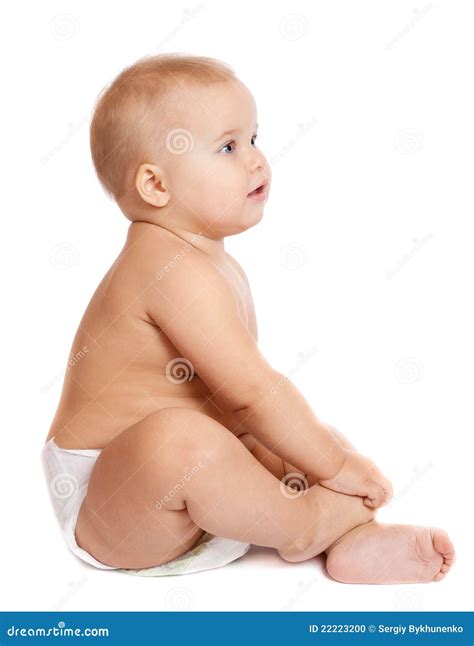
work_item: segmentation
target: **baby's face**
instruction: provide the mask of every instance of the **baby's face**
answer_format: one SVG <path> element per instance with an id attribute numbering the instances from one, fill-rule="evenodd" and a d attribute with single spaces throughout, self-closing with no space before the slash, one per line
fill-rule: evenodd
<path id="1" fill-rule="evenodd" d="M 170 112 L 172 116 L 168 121 L 163 160 L 165 179 L 170 196 L 166 218 L 171 210 L 189 226 L 194 226 L 196 231 L 203 227 L 217 237 L 235 234 L 252 227 L 260 221 L 271 184 L 271 170 L 257 143 L 257 115 L 255 102 L 249 90 L 239 81 L 227 81 L 213 84 L 207 87 L 191 87 L 179 90 L 178 99 Z M 255 194 L 248 195 L 262 184 L 266 185 Z"/>

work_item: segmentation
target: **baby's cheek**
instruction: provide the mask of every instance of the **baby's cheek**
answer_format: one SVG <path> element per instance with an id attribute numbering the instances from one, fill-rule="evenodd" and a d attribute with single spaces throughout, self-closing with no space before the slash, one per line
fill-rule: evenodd
<path id="1" fill-rule="evenodd" d="M 246 187 L 242 187 L 237 180 L 215 176 L 210 186 L 208 183 L 208 189 L 206 197 L 209 207 L 213 210 L 219 210 L 221 213 L 223 209 L 229 210 L 242 207 L 242 202 L 246 197 L 247 194 Z"/>
<path id="2" fill-rule="evenodd" d="M 245 205 L 248 194 L 253 187 L 248 185 L 248 180 L 243 171 L 236 165 L 234 161 L 223 156 L 211 161 L 197 156 L 194 161 L 195 165 L 193 181 L 193 202 L 200 212 L 213 213 L 215 217 L 225 217 L 226 212 L 229 216 L 235 210 L 240 211 Z"/>

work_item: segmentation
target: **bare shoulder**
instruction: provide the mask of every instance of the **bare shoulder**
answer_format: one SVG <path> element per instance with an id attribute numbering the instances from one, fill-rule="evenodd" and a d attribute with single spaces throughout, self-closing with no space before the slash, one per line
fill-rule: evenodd
<path id="1" fill-rule="evenodd" d="M 149 287 L 146 291 L 147 310 L 156 323 L 166 324 L 180 315 L 180 319 L 192 319 L 195 307 L 215 318 L 232 317 L 238 312 L 238 304 L 233 290 L 221 263 L 215 261 L 199 249 L 188 243 L 176 239 L 164 238 L 159 247 L 155 248 L 153 254 L 147 253 L 142 262 L 146 272 L 146 283 Z"/>
<path id="2" fill-rule="evenodd" d="M 190 244 L 166 232 L 167 231 L 149 231 L 140 236 L 136 235 L 132 240 L 127 243 L 109 272 L 111 281 L 123 292 L 134 292 L 136 300 L 146 304 L 149 296 L 156 298 L 153 290 L 171 282 L 175 288 L 177 283 L 183 282 L 187 275 L 188 283 L 193 280 L 193 276 L 199 269 L 203 271 L 206 263 L 204 254 Z"/>
<path id="3" fill-rule="evenodd" d="M 236 270 L 240 277 L 244 280 L 248 287 L 250 287 L 249 281 L 247 276 L 244 270 L 237 260 L 230 254 L 226 251 L 226 257 L 230 263 L 232 267 Z"/>
<path id="4" fill-rule="evenodd" d="M 165 235 L 143 245 L 139 252 L 140 260 L 139 265 L 143 274 L 142 278 L 152 287 L 148 292 L 154 304 L 159 294 L 178 302 L 182 296 L 185 300 L 192 298 L 193 293 L 200 292 L 200 298 L 217 298 L 223 294 L 216 293 L 227 288 L 220 267 L 202 251 L 191 244 L 174 236 Z M 209 289 L 204 292 L 204 287 L 209 287 Z M 213 284 L 214 289 L 210 289 Z"/>

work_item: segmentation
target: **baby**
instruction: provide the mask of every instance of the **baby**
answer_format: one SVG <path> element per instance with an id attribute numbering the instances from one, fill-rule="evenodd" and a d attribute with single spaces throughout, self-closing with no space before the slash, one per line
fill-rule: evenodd
<path id="1" fill-rule="evenodd" d="M 369 458 L 359 454 L 343 435 L 317 417 L 292 381 L 274 369 L 258 349 L 255 311 L 247 277 L 238 262 L 225 251 L 224 239 L 253 227 L 261 220 L 271 184 L 270 168 L 257 143 L 257 110 L 252 94 L 228 66 L 212 58 L 170 54 L 144 58 L 121 73 L 99 97 L 91 124 L 91 153 L 101 184 L 131 222 L 125 245 L 97 288 L 76 331 L 60 402 L 44 448 L 46 470 L 54 479 L 76 468 L 74 501 L 55 510 L 66 528 L 69 547 L 82 558 L 101 568 L 147 568 L 167 563 L 191 549 L 206 534 L 275 548 L 283 559 L 296 563 L 326 552 L 328 574 L 341 582 L 385 584 L 440 581 L 454 563 L 454 547 L 442 529 L 378 523 L 375 510 L 392 499 L 392 485 Z M 58 501 L 69 496 L 59 490 Z"/>

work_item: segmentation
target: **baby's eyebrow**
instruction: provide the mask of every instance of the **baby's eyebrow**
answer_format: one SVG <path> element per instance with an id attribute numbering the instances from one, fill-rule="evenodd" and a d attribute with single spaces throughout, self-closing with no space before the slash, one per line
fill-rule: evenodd
<path id="1" fill-rule="evenodd" d="M 214 143 L 218 142 L 218 141 L 227 136 L 241 131 L 241 129 L 239 128 L 234 128 L 224 131 L 214 142 Z M 258 128 L 258 123 L 256 123 L 254 129 L 257 130 Z"/>

